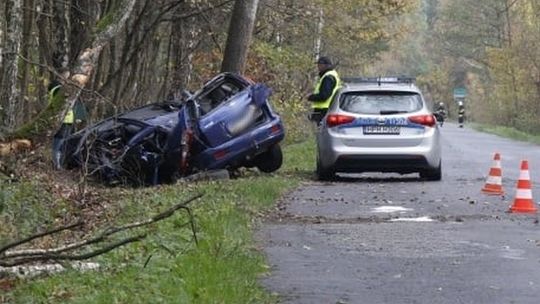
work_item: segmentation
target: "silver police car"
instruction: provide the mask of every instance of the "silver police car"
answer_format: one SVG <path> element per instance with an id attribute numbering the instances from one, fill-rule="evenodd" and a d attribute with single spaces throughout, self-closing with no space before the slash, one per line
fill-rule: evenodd
<path id="1" fill-rule="evenodd" d="M 441 155 L 440 132 L 436 119 L 428 108 L 420 91 L 414 83 L 414 78 L 393 77 L 377 78 L 356 78 L 344 79 L 344 85 L 336 95 L 319 127 L 317 134 L 317 156 L 316 173 L 319 180 L 328 180 L 334 178 L 336 173 L 385 172 L 394 172 L 405 174 L 418 172 L 421 178 L 434 181 L 441 180 Z"/>

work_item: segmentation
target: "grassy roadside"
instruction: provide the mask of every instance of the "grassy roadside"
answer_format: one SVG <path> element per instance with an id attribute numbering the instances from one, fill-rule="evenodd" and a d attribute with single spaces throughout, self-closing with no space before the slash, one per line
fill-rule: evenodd
<path id="1" fill-rule="evenodd" d="M 56 275 L 16 281 L 14 287 L 6 291 L 0 290 L 0 302 L 29 303 L 275 303 L 275 299 L 259 286 L 257 278 L 267 270 L 264 258 L 253 242 L 253 229 L 257 226 L 260 214 L 270 209 L 283 193 L 295 187 L 304 179 L 310 176 L 314 165 L 314 142 L 310 140 L 306 142 L 289 146 L 284 149 L 284 166 L 277 174 L 269 175 L 251 171 L 240 179 L 227 181 L 213 181 L 143 189 L 125 190 L 112 194 L 114 203 L 109 205 L 105 222 L 125 223 L 150 216 L 197 193 L 204 193 L 204 197 L 192 205 L 196 220 L 198 245 L 192 241 L 191 232 L 185 225 L 188 217 L 181 212 L 170 218 L 139 231 L 148 233 L 148 237 L 141 242 L 123 247 L 93 260 L 103 265 L 100 271 L 79 272 L 72 270 Z M 11 231 L 26 231 L 31 223 L 37 221 L 53 222 L 62 211 L 40 207 L 44 199 L 43 193 L 36 193 L 39 185 L 31 185 L 36 190 L 2 189 L 0 221 L 13 221 L 10 229 L 0 230 L 0 239 Z M 55 203 L 63 212 L 73 207 L 64 202 Z M 18 204 L 6 204 L 7 200 L 27 202 Z"/>
<path id="2" fill-rule="evenodd" d="M 503 137 L 521 141 L 533 143 L 540 145 L 540 135 L 536 135 L 517 130 L 513 128 L 501 126 L 496 126 L 486 125 L 474 123 L 473 128 L 479 131 L 496 135 Z"/>

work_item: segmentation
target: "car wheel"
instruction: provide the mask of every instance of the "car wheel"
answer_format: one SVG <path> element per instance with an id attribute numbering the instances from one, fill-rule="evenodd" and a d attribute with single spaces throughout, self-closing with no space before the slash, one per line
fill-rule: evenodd
<path id="1" fill-rule="evenodd" d="M 333 180 L 335 177 L 335 171 L 331 168 L 324 168 L 321 164 L 317 156 L 316 173 L 317 180 L 322 181 L 326 181 Z"/>
<path id="2" fill-rule="evenodd" d="M 428 170 L 421 172 L 420 173 L 420 177 L 426 179 L 430 181 L 440 181 L 442 178 L 442 166 L 441 162 L 440 162 L 438 167 L 432 170 Z"/>
<path id="3" fill-rule="evenodd" d="M 271 147 L 265 152 L 257 156 L 255 163 L 258 169 L 263 172 L 268 173 L 274 172 L 280 168 L 282 164 L 283 160 L 282 150 L 278 144 Z"/>

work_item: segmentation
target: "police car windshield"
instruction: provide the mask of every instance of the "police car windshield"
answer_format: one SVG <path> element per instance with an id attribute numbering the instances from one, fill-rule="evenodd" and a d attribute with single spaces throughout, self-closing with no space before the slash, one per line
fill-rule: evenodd
<path id="1" fill-rule="evenodd" d="M 375 91 L 373 92 L 349 92 L 342 95 L 340 102 L 340 108 L 345 111 L 353 113 L 362 114 L 387 115 L 416 112 L 422 108 L 422 100 L 419 94 L 412 92 L 380 91 Z"/>

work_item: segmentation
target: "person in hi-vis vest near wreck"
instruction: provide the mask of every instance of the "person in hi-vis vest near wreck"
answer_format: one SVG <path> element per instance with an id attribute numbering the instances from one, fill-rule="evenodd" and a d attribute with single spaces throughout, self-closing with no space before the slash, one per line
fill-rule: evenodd
<path id="1" fill-rule="evenodd" d="M 338 74 L 334 68 L 332 61 L 328 57 L 322 56 L 316 61 L 319 73 L 319 79 L 316 85 L 313 93 L 309 95 L 307 99 L 312 102 L 312 109 L 311 120 L 319 123 L 325 115 L 331 102 L 337 91 L 341 86 L 341 81 Z"/>
<path id="2" fill-rule="evenodd" d="M 55 169 L 60 169 L 63 162 L 61 158 L 63 154 L 59 153 L 63 143 L 70 135 L 84 127 L 88 119 L 88 114 L 85 106 L 78 98 L 73 107 L 69 108 L 67 112 L 63 118 L 60 126 L 53 136 L 53 164 Z M 49 104 L 62 104 L 66 102 L 65 99 L 66 98 L 62 83 L 58 80 L 54 79 L 49 85 L 48 90 L 48 96 Z"/>

